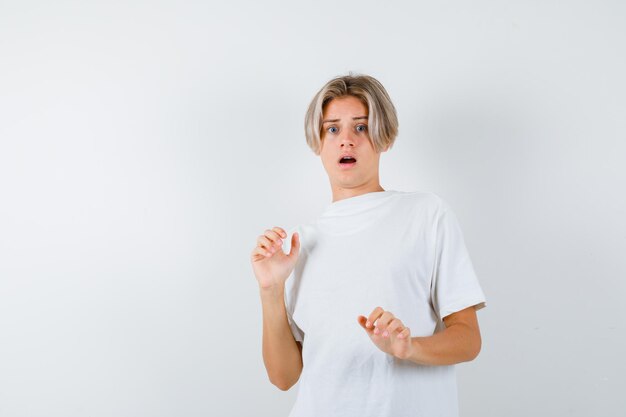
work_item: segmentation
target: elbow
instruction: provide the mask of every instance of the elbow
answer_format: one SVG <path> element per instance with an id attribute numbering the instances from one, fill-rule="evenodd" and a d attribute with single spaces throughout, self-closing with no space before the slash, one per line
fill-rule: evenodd
<path id="1" fill-rule="evenodd" d="M 292 387 L 289 385 L 276 385 L 281 391 L 285 391 L 285 392 L 289 390 Z"/>
<path id="2" fill-rule="evenodd" d="M 287 391 L 297 383 L 301 374 L 298 372 L 297 374 L 293 374 L 289 375 L 285 374 L 280 374 L 270 375 L 269 379 L 272 384 L 282 391 Z"/>
<path id="3" fill-rule="evenodd" d="M 270 380 L 271 383 L 275 386 L 282 391 L 288 391 L 295 383 L 296 382 L 292 383 L 285 381 L 276 381 Z"/>
<path id="4" fill-rule="evenodd" d="M 476 350 L 472 350 L 468 355 L 468 359 L 466 360 L 467 362 L 475 360 L 478 356 L 480 352 L 480 349 Z"/>
<path id="5" fill-rule="evenodd" d="M 470 348 L 468 352 L 468 360 L 466 361 L 471 361 L 477 358 L 481 350 L 482 344 L 480 335 L 478 334 L 475 339 Z"/>

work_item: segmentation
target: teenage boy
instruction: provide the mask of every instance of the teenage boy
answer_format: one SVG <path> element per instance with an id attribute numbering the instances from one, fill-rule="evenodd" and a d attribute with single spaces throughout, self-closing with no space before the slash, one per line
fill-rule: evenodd
<path id="1" fill-rule="evenodd" d="M 252 267 L 259 285 L 263 314 L 263 359 L 270 381 L 284 391 L 299 381 L 299 391 L 289 417 L 311 417 L 458 416 L 457 386 L 454 364 L 474 360 L 480 351 L 482 341 L 475 311 L 486 306 L 485 297 L 474 271 L 458 221 L 448 204 L 434 193 L 384 190 L 379 183 L 379 162 L 381 153 L 390 149 L 397 135 L 398 123 L 395 108 L 381 83 L 368 75 L 349 75 L 332 79 L 315 95 L 304 118 L 307 144 L 320 158 L 329 178 L 333 200 L 314 223 L 300 225 L 287 232 L 282 227 L 272 227 L 259 236 L 251 257 Z"/>

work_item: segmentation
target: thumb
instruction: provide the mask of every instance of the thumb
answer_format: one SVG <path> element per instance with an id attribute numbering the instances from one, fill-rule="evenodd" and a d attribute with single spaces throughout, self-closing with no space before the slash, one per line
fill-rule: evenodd
<path id="1" fill-rule="evenodd" d="M 289 254 L 287 256 L 291 258 L 292 257 L 297 257 L 299 253 L 300 245 L 299 233 L 295 232 L 292 235 L 291 242 L 291 246 Z"/>

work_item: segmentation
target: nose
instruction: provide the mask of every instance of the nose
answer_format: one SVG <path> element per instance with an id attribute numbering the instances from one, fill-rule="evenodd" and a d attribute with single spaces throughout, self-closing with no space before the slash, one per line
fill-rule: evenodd
<path id="1" fill-rule="evenodd" d="M 340 141 L 341 147 L 351 147 L 355 146 L 355 139 L 353 136 L 352 132 L 348 131 L 350 130 L 345 130 L 342 135 Z"/>

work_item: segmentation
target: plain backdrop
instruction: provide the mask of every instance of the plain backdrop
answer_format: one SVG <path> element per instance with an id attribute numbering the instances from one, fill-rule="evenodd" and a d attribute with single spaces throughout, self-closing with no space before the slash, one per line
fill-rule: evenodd
<path id="1" fill-rule="evenodd" d="M 249 257 L 259 234 L 273 225 L 287 228 L 313 220 L 332 199 L 328 179 L 320 161 L 306 145 L 303 130 L 305 108 L 318 89 L 332 77 L 352 72 L 372 75 L 384 84 L 398 110 L 400 132 L 394 147 L 381 158 L 380 181 L 384 189 L 433 191 L 450 203 L 459 219 L 471 257 L 488 302 L 478 315 L 484 342 L 477 360 L 457 365 L 461 416 L 624 416 L 626 279 L 626 7 L 623 1 L 451 1 L 433 2 L 123 1 L 0 1 L 0 417 L 45 416 L 286 416 L 295 400 L 298 386 L 284 393 L 269 382 L 263 365 L 261 304 Z"/>

